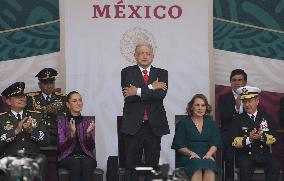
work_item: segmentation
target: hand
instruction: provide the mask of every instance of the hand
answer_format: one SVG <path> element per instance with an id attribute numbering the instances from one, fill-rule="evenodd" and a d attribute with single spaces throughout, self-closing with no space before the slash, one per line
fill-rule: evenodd
<path id="1" fill-rule="evenodd" d="M 123 88 L 123 95 L 125 98 L 131 96 L 135 96 L 137 93 L 137 88 L 134 86 L 130 84 L 130 86 L 128 87 Z"/>
<path id="2" fill-rule="evenodd" d="M 23 127 L 23 123 L 27 121 L 28 118 L 26 117 L 20 121 L 17 126 L 15 130 L 15 134 L 17 135 L 22 132 Z"/>
<path id="3" fill-rule="evenodd" d="M 45 111 L 48 113 L 54 113 L 56 110 L 54 106 L 52 105 L 54 104 L 50 104 L 45 107 Z"/>
<path id="4" fill-rule="evenodd" d="M 208 153 L 206 153 L 206 155 L 202 158 L 205 159 L 215 161 L 214 157 L 212 155 Z"/>
<path id="5" fill-rule="evenodd" d="M 76 132 L 76 127 L 75 120 L 71 118 L 70 123 L 71 137 L 72 138 L 75 136 Z"/>
<path id="6" fill-rule="evenodd" d="M 236 99 L 236 107 L 238 111 L 240 108 L 241 102 L 240 95 L 238 95 Z"/>
<path id="7" fill-rule="evenodd" d="M 256 139 L 260 139 L 262 135 L 263 132 L 261 131 L 257 131 L 255 127 L 250 133 L 249 139 L 251 142 Z"/>
<path id="8" fill-rule="evenodd" d="M 91 122 L 87 129 L 87 137 L 89 138 L 91 136 L 92 132 L 95 128 L 95 123 L 93 122 Z"/>
<path id="9" fill-rule="evenodd" d="M 161 89 L 166 90 L 167 88 L 167 84 L 163 82 L 158 82 L 158 80 L 155 81 L 151 84 L 154 90 L 159 89 Z"/>
<path id="10" fill-rule="evenodd" d="M 263 133 L 264 132 L 259 130 L 255 133 L 254 137 L 255 135 L 255 139 L 261 139 L 261 137 Z"/>
<path id="11" fill-rule="evenodd" d="M 23 126 L 23 130 L 24 128 L 26 132 L 27 131 L 29 133 L 33 132 L 32 131 L 32 126 L 31 122 L 32 124 L 32 119 L 30 115 L 23 123 L 22 128 Z"/>
<path id="12" fill-rule="evenodd" d="M 199 158 L 200 160 L 200 158 L 195 152 L 191 151 L 190 155 L 190 159 L 195 158 Z"/>

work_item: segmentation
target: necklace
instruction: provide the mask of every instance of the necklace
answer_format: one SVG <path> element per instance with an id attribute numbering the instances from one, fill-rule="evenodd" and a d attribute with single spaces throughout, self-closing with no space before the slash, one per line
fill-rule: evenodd
<path id="1" fill-rule="evenodd" d="M 197 121 L 192 118 L 192 120 L 196 127 L 198 127 L 200 125 Z"/>

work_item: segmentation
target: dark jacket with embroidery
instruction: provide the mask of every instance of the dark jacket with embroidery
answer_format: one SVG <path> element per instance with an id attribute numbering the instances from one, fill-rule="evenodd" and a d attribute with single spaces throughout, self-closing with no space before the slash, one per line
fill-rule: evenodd
<path id="1" fill-rule="evenodd" d="M 15 130 L 19 122 L 12 112 L 8 112 L 2 113 L 0 116 L 0 148 L 2 151 L 4 155 L 15 154 L 19 151 L 22 150 L 26 152 L 27 153 L 40 153 L 40 147 L 43 146 L 47 146 L 49 141 L 49 135 L 47 132 L 43 123 L 42 114 L 38 112 L 32 111 L 24 111 L 23 114 L 23 118 L 31 116 L 32 120 L 32 132 L 30 133 L 23 131 L 17 135 L 15 134 Z"/>
<path id="2" fill-rule="evenodd" d="M 243 113 L 234 117 L 232 129 L 233 141 L 232 146 L 236 147 L 237 153 L 238 154 L 244 154 L 248 155 L 257 154 L 268 154 L 270 153 L 270 149 L 269 145 L 273 144 L 276 140 L 276 136 L 274 124 L 273 124 L 271 116 L 270 116 L 266 114 L 261 111 L 258 111 L 257 115 L 254 122 L 250 117 L 249 117 L 247 113 Z M 262 138 L 258 140 L 253 140 L 252 143 L 247 145 L 246 142 L 247 137 L 249 137 L 250 133 L 255 127 L 258 131 L 260 129 L 263 131 Z"/>

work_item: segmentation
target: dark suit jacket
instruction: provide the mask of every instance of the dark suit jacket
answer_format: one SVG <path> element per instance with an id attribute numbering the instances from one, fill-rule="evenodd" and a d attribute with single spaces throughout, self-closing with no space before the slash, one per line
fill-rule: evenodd
<path id="1" fill-rule="evenodd" d="M 163 69 L 151 67 L 148 81 L 148 86 L 143 84 L 143 77 L 138 65 L 125 67 L 121 72 L 121 86 L 122 88 L 130 86 L 130 84 L 138 88 L 141 88 L 141 97 L 137 96 L 138 95 L 128 97 L 124 99 L 123 118 L 121 128 L 121 132 L 128 134 L 133 135 L 138 132 L 142 124 L 144 112 L 145 108 L 147 110 L 149 122 L 152 129 L 155 135 L 160 136 L 170 133 L 169 128 L 167 120 L 166 113 L 165 109 L 163 105 L 163 100 L 166 96 L 167 90 L 158 89 L 156 90 L 152 90 L 147 87 L 157 79 L 161 82 L 168 84 L 168 72 Z"/>
<path id="2" fill-rule="evenodd" d="M 235 104 L 236 102 L 233 94 L 232 91 L 229 92 L 220 96 L 218 104 L 219 112 L 221 123 L 221 128 L 222 132 L 227 132 L 231 129 L 230 128 L 234 115 L 238 114 L 237 113 L 235 109 Z"/>
<path id="3" fill-rule="evenodd" d="M 232 130 L 232 134 L 234 139 L 241 139 L 241 145 L 237 146 L 235 146 L 237 151 L 237 154 L 242 155 L 242 154 L 246 155 L 259 154 L 268 154 L 270 153 L 270 149 L 268 145 L 266 144 L 268 137 L 267 135 L 269 135 L 276 139 L 276 136 L 275 127 L 272 120 L 271 116 L 268 115 L 261 111 L 258 111 L 255 121 L 251 120 L 247 113 L 245 113 L 245 112 L 234 117 Z M 254 140 L 250 145 L 246 145 L 246 138 L 249 137 L 250 132 L 255 128 L 258 130 L 259 129 L 262 122 L 266 122 L 268 126 L 266 130 L 264 130 L 263 136 L 263 140 Z"/>

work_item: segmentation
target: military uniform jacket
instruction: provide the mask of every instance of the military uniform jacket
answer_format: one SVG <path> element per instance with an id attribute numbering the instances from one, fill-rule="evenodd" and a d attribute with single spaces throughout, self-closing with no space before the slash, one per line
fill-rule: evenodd
<path id="1" fill-rule="evenodd" d="M 275 129 L 274 125 L 270 116 L 260 111 L 258 111 L 258 112 L 254 122 L 247 113 L 243 113 L 235 116 L 233 122 L 232 131 L 233 139 L 232 146 L 236 148 L 236 154 L 243 154 L 247 155 L 260 154 L 269 154 L 270 152 L 270 145 L 274 143 L 276 140 L 276 136 Z M 246 145 L 246 138 L 249 137 L 250 133 L 255 127 L 258 131 L 260 128 L 263 132 L 261 139 L 257 140 L 252 140 L 254 141 L 250 144 Z"/>
<path id="2" fill-rule="evenodd" d="M 5 155 L 10 154 L 14 154 L 21 150 L 25 151 L 27 153 L 39 153 L 40 151 L 40 147 L 48 145 L 49 140 L 49 136 L 42 121 L 42 116 L 43 115 L 38 112 L 30 111 L 24 111 L 22 117 L 27 117 L 31 116 L 32 120 L 32 132 L 30 133 L 23 131 L 17 135 L 15 135 L 15 130 L 19 122 L 12 112 L 8 112 L 2 113 L 0 116 L 0 148 L 4 154 Z"/>
<path id="3" fill-rule="evenodd" d="M 51 94 L 51 96 L 50 101 L 46 101 L 41 91 L 37 91 L 39 92 L 32 92 L 27 94 L 27 109 L 30 110 L 38 111 L 42 113 L 45 125 L 50 129 L 56 129 L 56 133 L 57 131 L 57 123 L 56 121 L 57 117 L 57 113 L 61 111 L 63 106 L 58 110 L 53 113 L 47 113 L 46 110 L 46 106 L 52 104 L 64 105 L 65 103 L 65 95 L 55 92 Z"/>

